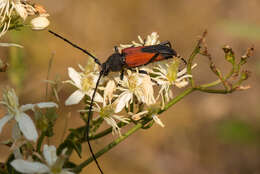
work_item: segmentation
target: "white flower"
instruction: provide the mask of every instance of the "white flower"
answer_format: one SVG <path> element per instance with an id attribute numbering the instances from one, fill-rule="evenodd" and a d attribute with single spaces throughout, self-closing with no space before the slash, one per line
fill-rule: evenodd
<path id="1" fill-rule="evenodd" d="M 14 167 L 18 172 L 31 174 L 35 173 L 40 174 L 44 173 L 55 174 L 73 174 L 73 172 L 70 172 L 69 169 L 63 169 L 63 167 L 65 160 L 64 154 L 63 154 L 59 157 L 57 157 L 56 152 L 56 148 L 57 147 L 53 146 L 44 145 L 43 152 L 43 154 L 46 164 L 38 162 L 33 162 L 25 160 L 19 159 L 13 160 L 11 163 L 12 167 Z"/>
<path id="2" fill-rule="evenodd" d="M 68 69 L 68 73 L 71 80 L 64 81 L 71 84 L 78 88 L 75 92 L 71 94 L 67 100 L 65 101 L 65 105 L 69 105 L 78 104 L 83 98 L 86 95 L 90 97 L 92 97 L 97 80 L 99 75 L 96 70 L 94 61 L 90 60 L 91 64 L 93 65 L 92 70 L 88 68 L 89 66 L 84 69 L 80 66 L 81 70 L 83 70 L 86 72 L 78 72 L 73 68 L 69 67 Z M 97 92 L 95 97 L 95 101 L 99 102 L 103 102 L 103 99 L 101 95 Z"/>
<path id="3" fill-rule="evenodd" d="M 136 96 L 137 100 L 148 105 L 156 103 L 155 102 L 153 87 L 153 84 L 151 80 L 150 76 L 146 75 L 147 74 L 133 73 L 129 70 L 127 71 L 128 75 L 129 76 L 125 76 L 123 80 L 120 80 L 117 82 L 121 85 L 117 88 L 122 91 L 117 100 L 118 100 L 117 110 L 122 110 L 125 106 L 128 107 L 128 104 L 133 102 L 134 96 Z"/>
<path id="4" fill-rule="evenodd" d="M 50 23 L 46 16 L 40 16 L 38 17 L 37 17 L 31 20 L 32 29 L 35 30 L 42 30 L 48 27 Z"/>
<path id="5" fill-rule="evenodd" d="M 132 41 L 132 44 L 120 44 L 119 50 L 123 50 L 122 49 L 134 46 L 134 47 L 143 46 L 155 45 L 160 43 L 159 39 L 158 41 L 159 35 L 156 33 L 158 32 L 154 32 L 149 35 L 147 37 L 144 41 L 141 37 L 142 36 L 138 36 L 138 39 L 140 43 L 138 43 L 134 41 Z"/>
<path id="6" fill-rule="evenodd" d="M 2 28 L 2 30 L 0 34 L 0 38 L 8 29 L 12 18 L 12 14 L 15 9 L 15 11 L 24 21 L 27 18 L 28 14 L 24 4 L 22 4 L 20 0 L 1 0 L 0 3 L 0 19 L 1 21 L 0 28 Z"/>
<path id="7" fill-rule="evenodd" d="M 11 25 L 12 19 L 15 19 L 17 22 L 17 16 L 18 16 L 23 19 L 24 22 L 28 16 L 33 15 L 37 15 L 40 17 L 35 18 L 31 21 L 32 27 L 32 29 L 36 30 L 40 30 L 46 28 L 49 24 L 49 20 L 45 17 L 49 16 L 49 15 L 41 5 L 36 4 L 32 4 L 29 2 L 25 0 L 0 0 L 0 22 L 1 20 L 0 26 L 1 30 L 0 35 L 0 37 L 6 33 Z"/>
<path id="8" fill-rule="evenodd" d="M 128 124 L 129 123 L 129 119 L 122 116 L 117 115 L 116 113 L 118 113 L 122 110 L 116 110 L 116 105 L 118 105 L 118 103 L 114 102 L 114 103 L 106 105 L 105 103 L 102 108 L 98 105 L 97 104 L 93 107 L 93 111 L 100 113 L 98 115 L 98 116 L 103 118 L 107 123 L 109 125 L 112 127 L 112 131 L 113 135 L 116 134 L 120 136 L 121 136 L 120 128 L 118 126 L 116 120 L 123 122 Z"/>
<path id="9" fill-rule="evenodd" d="M 152 114 L 152 117 L 155 122 L 156 123 L 160 126 L 164 128 L 165 126 L 161 120 L 159 119 L 158 115 L 154 114 L 153 116 Z"/>
<path id="10" fill-rule="evenodd" d="M 116 85 L 114 80 L 109 80 L 104 88 L 102 87 L 99 88 L 104 90 L 103 99 L 104 97 L 103 101 L 103 105 L 107 105 L 106 104 L 108 101 L 110 105 L 112 101 L 112 100 L 116 95 L 114 93 L 116 89 Z"/>
<path id="11" fill-rule="evenodd" d="M 132 113 L 127 113 L 130 114 L 132 119 L 136 121 L 140 120 L 143 117 L 147 115 L 151 115 L 151 116 L 155 122 L 157 124 L 162 127 L 166 127 L 165 126 L 159 118 L 158 115 L 158 107 L 155 103 L 155 105 L 152 105 L 148 106 L 147 110 L 134 114 Z"/>
<path id="12" fill-rule="evenodd" d="M 19 106 L 19 102 L 14 90 L 10 88 L 10 90 L 5 91 L 3 95 L 3 101 L 0 102 L 0 104 L 2 104 L 6 106 L 8 111 L 7 115 L 6 115 L 0 119 L 0 134 L 1 132 L 3 127 L 8 121 L 12 119 L 16 120 L 16 121 L 21 132 L 22 132 L 26 139 L 31 140 L 36 142 L 37 138 L 38 138 L 38 134 L 36 130 L 35 126 L 32 120 L 25 112 L 25 111 L 29 110 L 33 110 L 36 108 L 44 108 L 57 107 L 59 106 L 55 103 L 51 102 L 45 102 L 34 104 L 28 104 Z"/>
<path id="13" fill-rule="evenodd" d="M 187 68 L 182 69 L 184 70 L 179 71 L 179 60 L 177 59 L 172 59 L 170 63 L 166 64 L 158 63 L 157 65 L 152 68 L 151 75 L 153 75 L 152 78 L 155 81 L 159 84 L 161 88 L 159 92 L 159 94 L 157 98 L 157 100 L 160 95 L 163 99 L 163 106 L 165 101 L 168 102 L 173 96 L 170 87 L 175 86 L 179 87 L 180 88 L 187 86 L 189 82 L 188 79 L 193 77 L 191 75 L 187 74 Z M 195 64 L 191 67 L 193 68 L 197 65 Z"/>

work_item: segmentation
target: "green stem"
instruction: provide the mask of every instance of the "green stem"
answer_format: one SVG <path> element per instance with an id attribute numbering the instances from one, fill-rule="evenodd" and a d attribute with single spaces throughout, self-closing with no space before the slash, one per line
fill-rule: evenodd
<path id="1" fill-rule="evenodd" d="M 215 86 L 221 83 L 221 80 L 219 79 L 210 83 L 205 84 L 198 86 L 201 88 L 206 88 L 210 87 Z"/>
<path id="2" fill-rule="evenodd" d="M 170 101 L 170 102 L 166 104 L 164 108 L 159 111 L 158 114 L 161 114 L 162 113 L 178 102 L 183 98 L 195 90 L 195 88 L 189 88 L 187 89 L 183 92 Z"/>
<path id="3" fill-rule="evenodd" d="M 150 118 L 140 123 L 138 123 L 131 129 L 123 135 L 115 140 L 99 151 L 95 154 L 96 159 L 97 158 L 99 157 L 110 150 L 118 144 L 124 140 L 129 136 L 141 128 L 152 120 L 154 119 Z M 193 88 L 189 88 L 173 99 L 166 105 L 164 109 L 158 111 L 158 115 L 162 113 L 178 102 L 182 99 L 189 94 L 195 90 Z M 77 173 L 79 172 L 86 166 L 93 161 L 93 158 L 91 157 L 86 160 L 73 169 L 73 171 Z M 104 131 L 101 135 L 107 134 L 108 130 L 107 129 L 105 133 Z"/>
<path id="4" fill-rule="evenodd" d="M 195 57 L 200 51 L 200 44 L 198 43 L 197 45 L 190 56 L 188 60 L 187 69 L 187 74 L 188 74 L 192 75 L 191 70 L 192 64 Z M 189 78 L 190 82 L 193 88 L 195 85 L 193 78 Z"/>
<path id="5" fill-rule="evenodd" d="M 200 84 L 200 88 L 206 88 L 218 85 L 219 84 L 222 82 L 219 78 L 218 80 L 213 81 L 213 82 L 201 85 Z M 234 74 L 235 70 L 235 65 L 233 65 L 231 70 L 223 79 L 225 82 L 227 80 Z"/>
<path id="6" fill-rule="evenodd" d="M 41 150 L 41 146 L 43 142 L 45 136 L 45 132 L 42 132 L 39 138 L 37 143 L 36 150 L 39 154 Z"/>
<path id="7" fill-rule="evenodd" d="M 90 137 L 89 139 L 92 140 L 98 139 L 103 137 L 112 132 L 112 128 L 109 128 L 95 135 Z M 117 124 L 120 129 L 122 127 L 128 124 L 121 122 L 120 122 Z"/>
<path id="8" fill-rule="evenodd" d="M 95 154 L 96 159 L 97 158 L 104 154 L 124 140 L 129 136 L 138 130 L 143 126 L 141 125 L 143 124 L 139 123 L 138 124 L 133 127 L 133 128 L 123 135 L 118 138 L 112 142 Z M 93 161 L 93 158 L 92 157 L 83 162 L 75 168 L 72 170 L 77 173 L 79 172 L 86 166 Z"/>
<path id="9" fill-rule="evenodd" d="M 198 88 L 200 87 L 196 88 L 194 88 L 194 89 L 204 92 L 210 93 L 223 94 L 232 93 L 233 91 L 234 90 L 229 90 L 223 89 L 225 90 L 211 89 Z"/>

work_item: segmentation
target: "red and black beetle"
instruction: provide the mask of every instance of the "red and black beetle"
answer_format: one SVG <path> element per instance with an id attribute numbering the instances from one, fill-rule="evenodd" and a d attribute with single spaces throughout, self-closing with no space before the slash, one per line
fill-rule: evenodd
<path id="1" fill-rule="evenodd" d="M 163 42 L 159 44 L 155 45 L 147 46 L 131 47 L 123 49 L 119 52 L 117 47 L 115 45 L 115 52 L 111 55 L 108 58 L 105 62 L 101 64 L 99 60 L 94 56 L 90 53 L 84 49 L 76 45 L 65 38 L 50 30 L 49 32 L 68 43 L 74 47 L 79 49 L 88 55 L 93 58 L 96 63 L 101 66 L 101 70 L 92 96 L 88 114 L 88 119 L 86 125 L 86 139 L 88 143 L 90 151 L 95 162 L 96 162 L 97 166 L 102 174 L 103 173 L 95 156 L 89 141 L 89 125 L 91 117 L 91 112 L 94 99 L 100 80 L 102 76 L 107 76 L 111 72 L 121 72 L 120 78 L 123 79 L 124 71 L 126 69 L 132 70 L 132 68 L 143 66 L 153 62 L 159 61 L 175 57 L 177 54 L 175 50 L 173 50 L 169 41 Z M 139 73 L 145 73 L 147 72 L 141 71 Z"/>
<path id="2" fill-rule="evenodd" d="M 143 66 L 156 61 L 164 60 L 170 58 L 172 58 L 177 55 L 176 51 L 171 48 L 171 44 L 167 41 L 156 45 L 147 46 L 131 47 L 123 49 L 122 49 L 121 53 L 119 52 L 117 47 L 115 47 L 115 52 L 110 56 L 108 58 L 101 66 L 101 72 L 104 76 L 108 75 L 110 71 L 114 72 L 118 72 L 121 71 L 121 79 L 123 78 L 123 74 L 125 69 L 131 69 L 137 67 Z"/>

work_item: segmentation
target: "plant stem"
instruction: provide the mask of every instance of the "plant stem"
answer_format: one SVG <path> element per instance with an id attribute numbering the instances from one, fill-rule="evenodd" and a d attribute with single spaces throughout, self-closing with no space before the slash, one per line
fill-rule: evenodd
<path id="1" fill-rule="evenodd" d="M 97 158 L 99 157 L 110 150 L 111 149 L 124 140 L 129 136 L 138 130 L 143 126 L 141 125 L 143 124 L 139 123 L 136 125 L 130 130 L 123 135 L 118 138 L 112 142 L 95 154 L 96 159 Z M 91 156 L 90 158 L 83 162 L 75 168 L 72 170 L 77 173 L 79 172 L 86 166 L 93 161 L 93 159 Z"/>
<path id="2" fill-rule="evenodd" d="M 201 88 L 197 87 L 199 88 L 194 88 L 197 90 L 208 93 L 223 94 L 231 93 L 233 92 L 232 88 L 231 90 L 224 89 L 224 90 L 219 89 L 221 90 L 217 89 L 207 89 Z"/>
<path id="3" fill-rule="evenodd" d="M 166 104 L 164 108 L 159 111 L 158 114 L 161 114 L 162 113 L 178 102 L 183 98 L 195 90 L 195 88 L 189 88 L 187 89 L 183 92 L 170 101 L 170 102 Z"/>
<path id="4" fill-rule="evenodd" d="M 95 135 L 91 136 L 90 136 L 89 140 L 93 140 L 98 139 L 105 136 L 106 135 L 112 132 L 112 128 L 109 128 Z M 121 122 L 120 122 L 117 124 L 120 129 L 122 127 L 128 124 Z"/>
<path id="5" fill-rule="evenodd" d="M 123 135 L 115 140 L 99 151 L 95 154 L 96 159 L 97 158 L 99 157 L 110 150 L 124 140 L 129 136 L 141 128 L 152 120 L 154 119 L 150 118 L 140 123 L 138 123 L 131 129 Z M 165 107 L 165 108 L 158 111 L 158 115 L 162 113 L 181 100 L 182 99 L 189 94 L 194 91 L 194 88 L 189 88 L 177 96 L 168 103 Z M 77 173 L 79 172 L 86 166 L 93 161 L 93 158 L 91 157 L 86 160 L 73 169 L 73 171 Z M 110 130 L 107 129 L 105 133 L 104 131 L 101 135 L 108 134 L 106 133 Z"/>
<path id="6" fill-rule="evenodd" d="M 198 43 L 190 56 L 188 60 L 187 69 L 187 74 L 192 75 L 191 70 L 192 64 L 195 57 L 200 51 L 200 44 Z M 193 78 L 191 78 L 189 79 L 192 86 L 193 88 L 195 85 Z"/>
<path id="7" fill-rule="evenodd" d="M 42 132 L 39 138 L 37 143 L 36 152 L 40 153 L 41 147 L 42 144 L 45 136 L 45 132 Z"/>

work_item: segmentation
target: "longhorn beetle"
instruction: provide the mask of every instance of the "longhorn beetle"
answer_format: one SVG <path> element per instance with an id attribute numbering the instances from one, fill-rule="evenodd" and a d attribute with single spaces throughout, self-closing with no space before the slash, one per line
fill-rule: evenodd
<path id="1" fill-rule="evenodd" d="M 92 107 L 94 99 L 100 80 L 102 76 L 107 76 L 110 71 L 115 72 L 121 72 L 120 78 L 123 79 L 125 69 L 130 69 L 146 65 L 150 63 L 167 59 L 177 56 L 176 51 L 172 49 L 170 41 L 166 41 L 156 45 L 147 46 L 131 47 L 123 49 L 120 54 L 117 46 L 114 47 L 115 51 L 113 54 L 111 54 L 105 62 L 101 64 L 99 60 L 94 56 L 86 50 L 76 45 L 65 38 L 50 30 L 49 31 L 50 33 L 63 40 L 71 45 L 76 48 L 82 51 L 94 59 L 94 60 L 101 68 L 97 82 L 92 96 L 90 105 L 88 113 L 88 116 L 86 128 L 86 138 L 92 156 L 99 170 L 103 174 L 103 172 L 95 156 L 90 143 L 89 138 L 89 127 Z M 138 71 L 141 73 L 147 73 L 144 71 Z M 186 60 L 182 59 L 184 62 Z"/>

